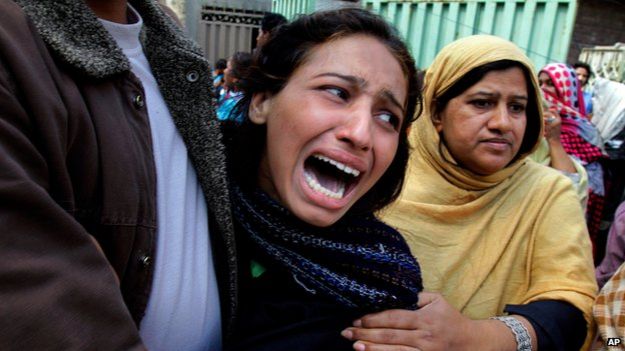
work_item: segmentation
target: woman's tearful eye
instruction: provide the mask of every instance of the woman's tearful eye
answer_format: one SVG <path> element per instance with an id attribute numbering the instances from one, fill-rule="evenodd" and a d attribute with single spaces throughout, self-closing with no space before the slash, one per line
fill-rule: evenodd
<path id="1" fill-rule="evenodd" d="M 396 131 L 399 127 L 399 118 L 395 115 L 389 112 L 383 112 L 378 115 L 378 119 L 390 125 Z"/>
<path id="2" fill-rule="evenodd" d="M 349 99 L 349 93 L 345 90 L 341 88 L 335 87 L 325 87 L 324 89 L 331 94 L 343 100 L 345 100 Z"/>

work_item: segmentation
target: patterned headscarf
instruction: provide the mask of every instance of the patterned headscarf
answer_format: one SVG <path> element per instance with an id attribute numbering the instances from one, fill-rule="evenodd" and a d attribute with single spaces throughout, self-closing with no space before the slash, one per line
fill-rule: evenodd
<path id="1" fill-rule="evenodd" d="M 541 71 L 547 74 L 551 79 L 555 88 L 556 92 L 555 96 L 550 92 L 545 91 L 546 98 L 551 103 L 558 106 L 558 111 L 563 110 L 567 113 L 573 114 L 579 117 L 585 117 L 586 113 L 581 88 L 573 68 L 563 63 L 551 63 L 544 67 Z"/>
<path id="2" fill-rule="evenodd" d="M 583 97 L 579 83 L 573 68 L 565 64 L 559 63 L 552 63 L 545 66 L 540 72 L 545 73 L 550 77 L 556 90 L 556 94 L 543 90 L 544 95 L 551 107 L 555 107 L 561 118 L 561 138 L 563 146 L 567 153 L 572 155 L 581 160 L 583 164 L 589 164 L 605 156 L 602 147 L 603 141 L 596 127 L 586 118 Z"/>

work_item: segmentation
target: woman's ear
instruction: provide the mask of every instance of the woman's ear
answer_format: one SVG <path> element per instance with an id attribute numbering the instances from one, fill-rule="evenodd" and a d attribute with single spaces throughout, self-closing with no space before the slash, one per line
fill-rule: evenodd
<path id="1" fill-rule="evenodd" d="M 249 108 L 248 115 L 251 122 L 261 125 L 266 123 L 268 117 L 271 104 L 271 98 L 268 93 L 264 92 L 254 93 Z"/>
<path id="2" fill-rule="evenodd" d="M 440 133 L 442 130 L 442 124 L 441 117 L 439 113 L 436 113 L 432 115 L 432 121 L 435 128 L 438 133 Z"/>

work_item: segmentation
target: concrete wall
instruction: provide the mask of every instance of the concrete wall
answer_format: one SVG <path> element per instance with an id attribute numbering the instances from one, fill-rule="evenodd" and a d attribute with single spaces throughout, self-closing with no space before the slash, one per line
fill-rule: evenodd
<path id="1" fill-rule="evenodd" d="M 580 0 L 578 4 L 577 16 L 574 27 L 572 39 L 567 59 L 568 63 L 573 63 L 577 61 L 582 48 L 600 45 L 605 46 L 611 46 L 618 42 L 625 42 L 625 1 L 619 0 Z"/>

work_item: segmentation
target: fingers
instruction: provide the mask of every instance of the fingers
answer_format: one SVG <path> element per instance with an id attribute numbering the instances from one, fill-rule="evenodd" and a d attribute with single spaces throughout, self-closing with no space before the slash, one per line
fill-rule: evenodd
<path id="1" fill-rule="evenodd" d="M 341 335 L 350 340 L 356 340 L 371 343 L 385 345 L 407 345 L 413 347 L 417 347 L 425 340 L 432 337 L 431 333 L 429 331 L 421 330 L 404 330 L 398 329 L 378 328 L 368 329 L 352 327 L 342 330 Z"/>
<path id="2" fill-rule="evenodd" d="M 357 351 L 422 351 L 421 349 L 404 345 L 392 345 L 374 344 L 362 341 L 358 341 L 353 345 L 353 349 Z"/>
<path id="3" fill-rule="evenodd" d="M 357 327 L 370 328 L 383 328 L 406 329 L 419 329 L 420 323 L 419 310 L 415 311 L 409 310 L 403 310 L 395 309 L 367 315 L 353 322 L 353 325 Z M 418 307 L 422 308 L 435 302 L 442 298 L 440 294 L 436 293 L 422 292 L 419 295 Z"/>
<path id="4" fill-rule="evenodd" d="M 382 328 L 405 329 L 417 329 L 417 318 L 416 311 L 406 310 L 397 310 L 388 310 L 381 312 L 364 316 L 358 320 L 354 321 L 353 325 L 357 327 L 370 328 Z"/>
<path id="5" fill-rule="evenodd" d="M 437 293 L 426 292 L 422 292 L 418 294 L 418 298 L 419 296 L 418 307 L 421 308 L 434 302 L 441 298 L 441 295 Z"/>

